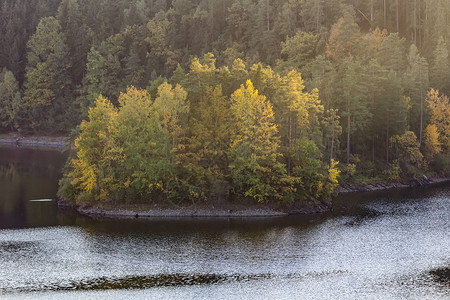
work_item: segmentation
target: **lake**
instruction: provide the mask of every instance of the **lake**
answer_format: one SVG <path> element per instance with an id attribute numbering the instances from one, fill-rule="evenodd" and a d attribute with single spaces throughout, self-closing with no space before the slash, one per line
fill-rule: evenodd
<path id="1" fill-rule="evenodd" d="M 213 218 L 195 219 L 114 220 L 89 218 L 68 210 L 59 210 L 55 201 L 57 186 L 67 154 L 55 151 L 0 147 L 0 299 L 350 299 L 450 299 L 449 267 L 450 263 L 450 183 L 430 187 L 345 196 L 338 198 L 332 213 L 320 216 L 295 216 L 274 218 L 224 219 Z"/>

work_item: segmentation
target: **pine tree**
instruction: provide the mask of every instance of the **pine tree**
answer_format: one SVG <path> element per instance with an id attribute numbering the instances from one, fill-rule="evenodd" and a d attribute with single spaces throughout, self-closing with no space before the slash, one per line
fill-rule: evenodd
<path id="1" fill-rule="evenodd" d="M 404 79 L 405 93 L 411 99 L 411 107 L 409 119 L 409 126 L 419 137 L 419 144 L 422 145 L 423 129 L 426 117 L 424 103 L 425 98 L 429 85 L 428 64 L 425 58 L 421 57 L 416 46 L 412 44 L 409 51 L 407 68 Z"/>
<path id="2" fill-rule="evenodd" d="M 447 45 L 443 37 L 440 37 L 438 43 L 434 52 L 434 57 L 433 62 L 430 69 L 430 84 L 433 88 L 438 90 L 447 95 L 450 91 L 450 83 L 449 85 L 450 77 L 450 70 L 449 55 Z"/>
<path id="3" fill-rule="evenodd" d="M 0 75 L 0 126 L 10 131 L 14 131 L 21 103 L 21 96 L 19 88 L 19 85 L 12 72 L 4 68 Z"/>
<path id="4" fill-rule="evenodd" d="M 64 36 L 61 31 L 61 27 L 58 21 L 53 17 L 46 17 L 40 21 L 35 33 L 31 38 L 28 44 L 29 51 L 28 56 L 26 89 L 24 95 L 24 101 L 29 113 L 32 129 L 36 131 L 67 131 L 77 120 L 71 87 L 71 80 L 69 74 L 69 70 L 71 66 L 68 57 L 68 49 L 66 45 Z"/>

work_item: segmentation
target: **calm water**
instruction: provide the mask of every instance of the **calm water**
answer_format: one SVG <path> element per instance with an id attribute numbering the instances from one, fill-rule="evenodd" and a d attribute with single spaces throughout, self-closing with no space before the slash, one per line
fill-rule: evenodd
<path id="1" fill-rule="evenodd" d="M 140 220 L 120 221 L 90 219 L 69 211 L 58 211 L 55 203 L 44 199 L 54 199 L 58 180 L 65 156 L 59 152 L 0 148 L 0 299 L 268 299 L 450 299 L 450 287 L 447 269 L 450 265 L 450 184 L 429 188 L 346 197 L 339 200 L 333 213 L 327 216 L 256 219 L 193 219 L 144 221 Z"/>

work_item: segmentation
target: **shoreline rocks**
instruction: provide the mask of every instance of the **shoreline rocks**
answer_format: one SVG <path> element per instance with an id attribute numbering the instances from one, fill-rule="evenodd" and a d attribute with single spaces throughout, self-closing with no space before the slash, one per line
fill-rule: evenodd
<path id="1" fill-rule="evenodd" d="M 0 138 L 0 145 L 12 146 L 21 147 L 30 147 L 55 149 L 62 149 L 70 147 L 71 143 L 66 140 L 66 137 L 45 137 L 43 136 L 25 137 L 17 135 L 10 135 L 4 138 Z"/>
<path id="2" fill-rule="evenodd" d="M 403 188 L 417 187 L 422 186 L 450 181 L 450 177 L 436 178 L 427 178 L 425 175 L 421 178 L 414 177 L 394 182 L 385 182 L 369 184 L 365 185 L 347 184 L 342 184 L 339 188 L 335 189 L 337 194 L 342 194 L 362 192 L 368 192 L 384 190 L 392 189 Z"/>
<path id="3" fill-rule="evenodd" d="M 75 209 L 80 213 L 87 216 L 96 217 L 118 219 L 134 219 L 138 218 L 147 219 L 193 218 L 234 218 L 275 217 L 285 217 L 291 215 L 309 215 L 329 213 L 332 209 L 332 200 L 326 201 L 314 201 L 302 203 L 296 203 L 288 207 L 276 208 L 268 206 L 256 206 L 254 205 L 247 207 L 243 205 L 230 205 L 220 208 L 204 206 L 198 206 L 170 208 L 160 208 L 156 205 L 152 208 L 137 205 L 134 209 L 121 208 L 117 209 L 107 208 L 79 206 L 75 207 L 63 201 L 58 202 L 59 207 L 64 208 Z M 344 185 L 338 188 L 336 192 L 342 194 L 377 191 L 390 189 L 416 187 L 450 181 L 450 177 L 442 178 L 424 178 L 412 178 L 401 181 L 389 183 L 380 183 L 364 185 Z"/>

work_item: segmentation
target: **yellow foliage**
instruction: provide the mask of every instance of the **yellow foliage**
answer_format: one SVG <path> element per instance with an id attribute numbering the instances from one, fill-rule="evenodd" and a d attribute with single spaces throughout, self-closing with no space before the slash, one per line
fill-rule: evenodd
<path id="1" fill-rule="evenodd" d="M 338 179 L 340 175 L 340 171 L 341 172 L 337 167 L 339 163 L 340 162 L 333 160 L 335 159 L 331 159 L 330 165 L 328 167 L 328 179 L 330 183 L 334 184 L 338 184 Z"/>
<path id="2" fill-rule="evenodd" d="M 432 124 L 431 124 L 426 127 L 424 135 L 424 153 L 428 160 L 432 160 L 433 159 L 435 155 L 439 154 L 441 151 L 441 144 L 439 141 L 439 133 L 436 125 Z"/>
<path id="3" fill-rule="evenodd" d="M 431 114 L 431 124 L 435 125 L 439 136 L 439 141 L 443 150 L 448 154 L 450 151 L 450 105 L 448 96 L 442 95 L 440 96 L 438 90 L 431 89 L 428 93 L 427 101 Z"/>

